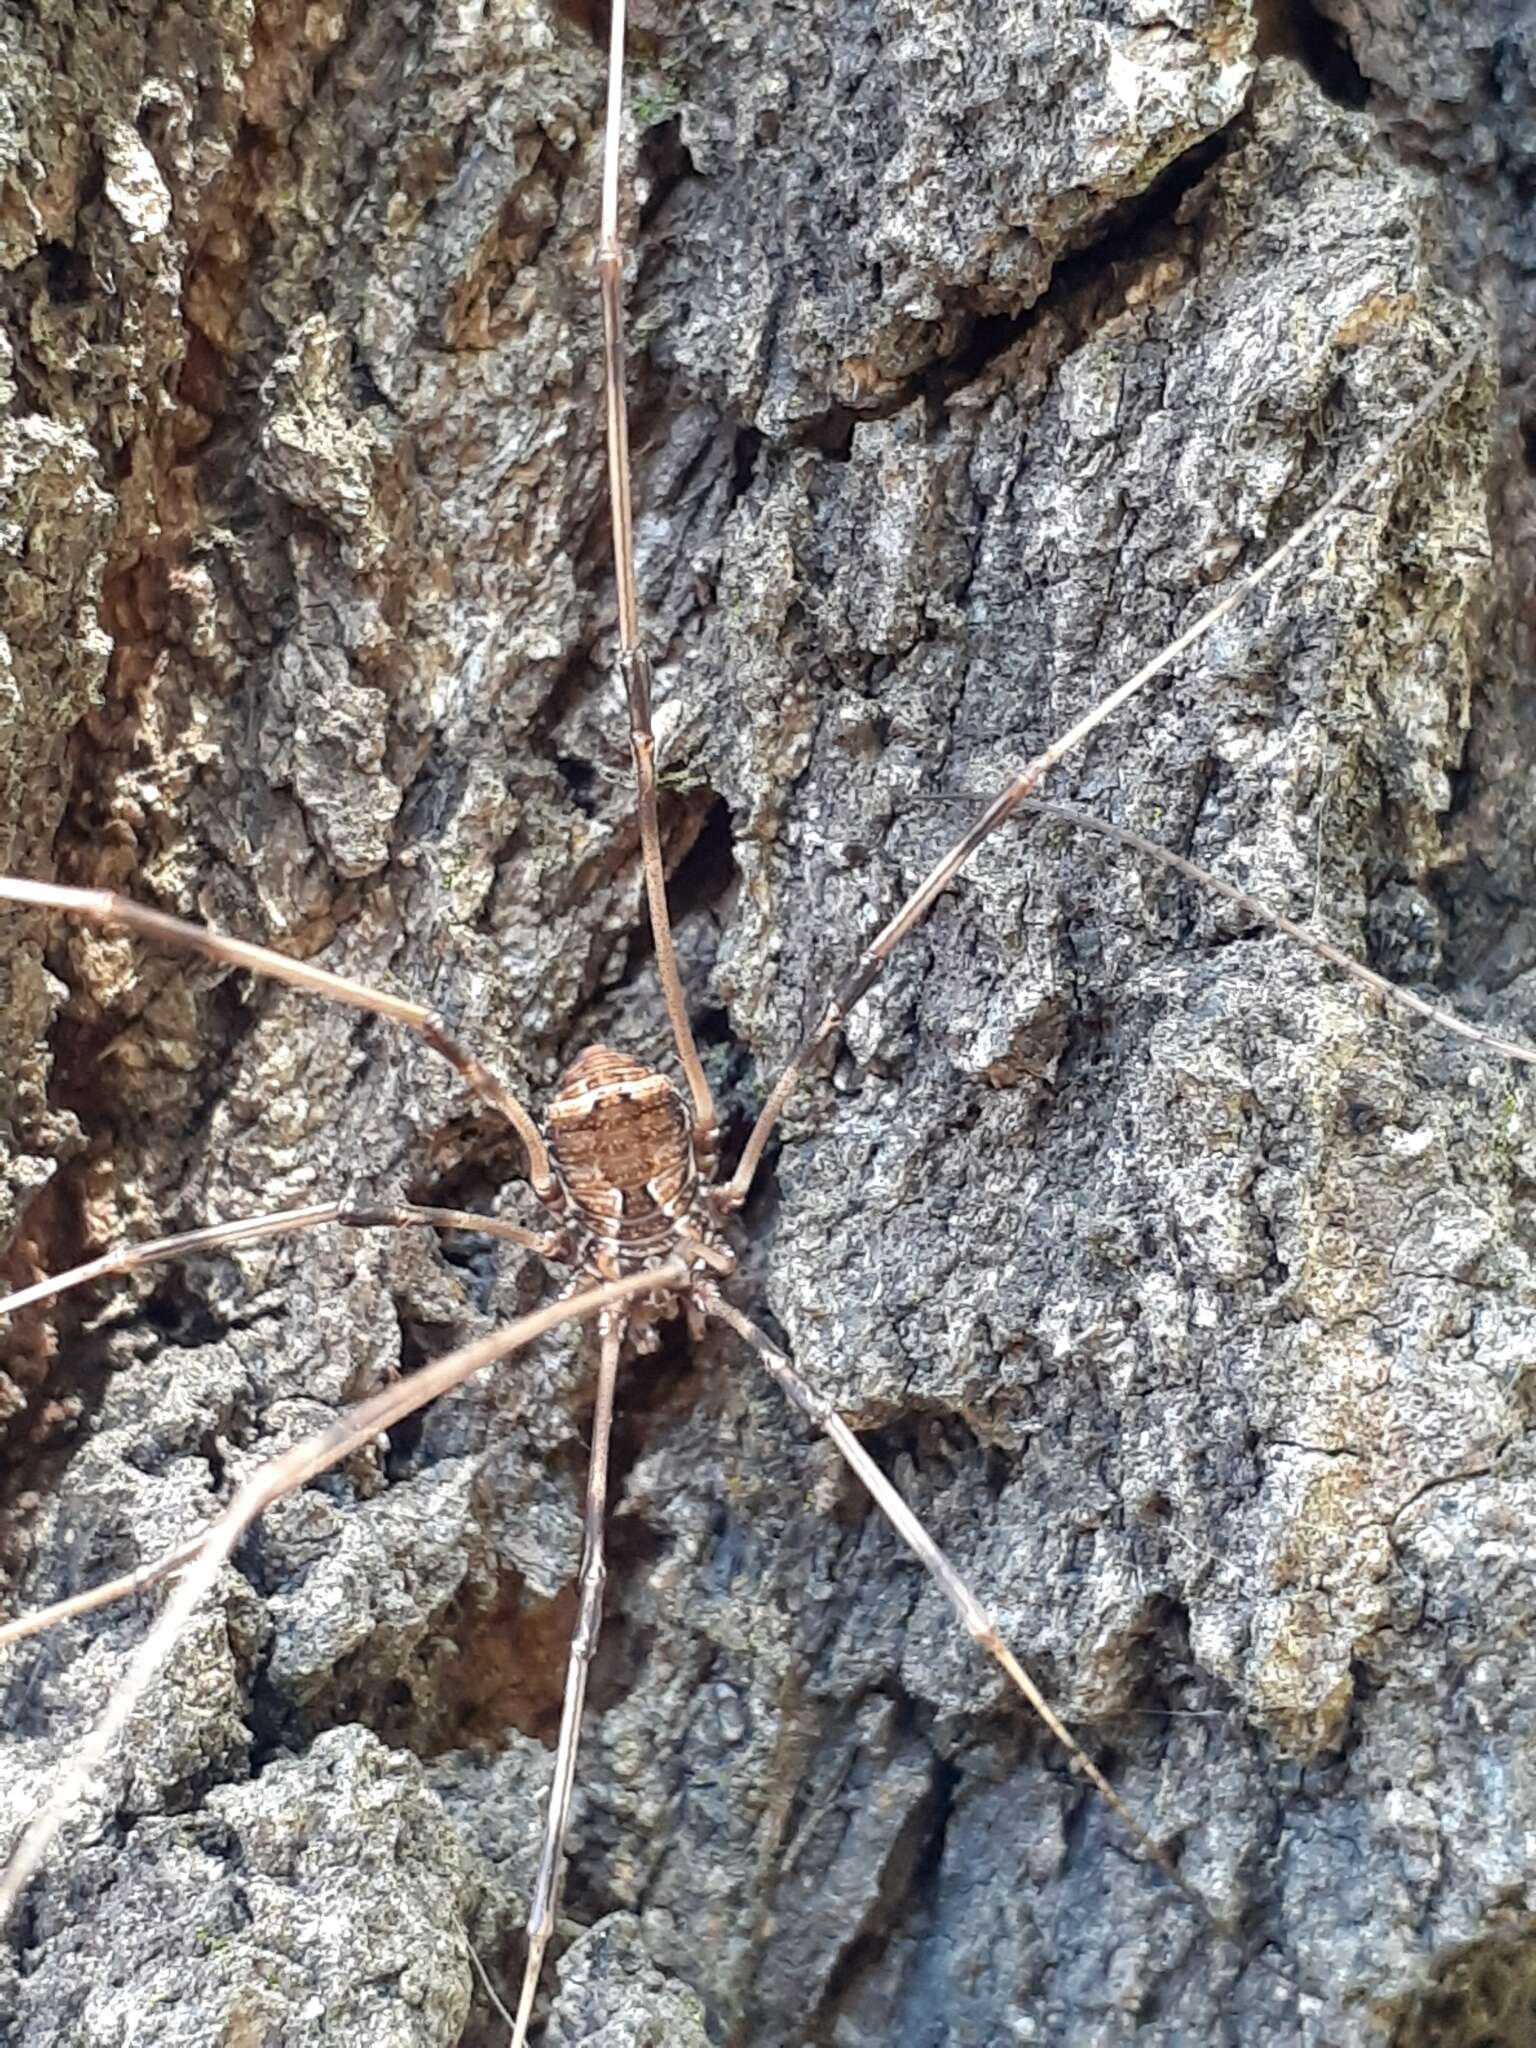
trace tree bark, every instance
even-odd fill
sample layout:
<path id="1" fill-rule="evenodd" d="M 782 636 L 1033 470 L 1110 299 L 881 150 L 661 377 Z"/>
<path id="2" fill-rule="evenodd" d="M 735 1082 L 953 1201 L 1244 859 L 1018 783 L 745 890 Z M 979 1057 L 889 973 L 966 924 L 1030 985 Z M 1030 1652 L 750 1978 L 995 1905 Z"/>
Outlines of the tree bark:
<path id="1" fill-rule="evenodd" d="M 1398 1022 L 1282 938 L 1102 842 L 1022 821 L 989 842 L 796 1100 L 751 1207 L 737 1296 L 859 1428 L 1130 1804 L 1245 1942 L 1217 1939 L 1080 1787 L 822 1447 L 732 1344 L 675 1333 L 623 1374 L 605 1640 L 596 1665 L 546 2044 L 1114 2044 L 1522 2041 L 1531 1965 L 1533 1616 L 1531 1086 L 1485 1053 Z M 1339 7 L 1340 27 L 1201 0 L 1140 17 L 1030 5 L 841 9 L 651 7 L 631 36 L 632 392 L 639 534 L 680 950 L 706 1057 L 735 1141 L 841 969 L 1008 773 L 1228 589 L 1385 438 L 1458 348 L 1468 372 L 1340 523 L 1075 761 L 1048 792 L 1169 843 L 1476 1020 L 1534 1037 L 1530 748 L 1518 690 L 1529 656 L 1528 318 L 1476 345 L 1488 308 L 1518 315 L 1533 135 L 1528 67 L 1493 6 L 1403 16 Z M 5 655 L 1 852 L 8 870 L 113 888 L 432 1002 L 529 1099 L 594 1040 L 668 1063 L 644 917 L 611 626 L 593 254 L 604 57 L 580 8 L 167 4 L 35 11 L 0 20 Z M 266 1517 L 39 1878 L 0 1964 L 0 2044 L 479 2044 L 506 2038 L 469 1960 L 511 2001 L 573 1609 L 590 1351 L 554 1339 Z M 18 1282 L 119 1241 L 330 1196 L 489 1205 L 532 1221 L 517 1145 L 426 1051 L 377 1022 L 123 939 L 8 916 L 0 964 L 9 1143 L 0 1195 Z M 512 1317 L 539 1293 L 538 1265 L 482 1243 L 333 1231 L 147 1273 L 17 1321 L 4 1350 L 0 1559 L 14 1606 L 39 1606 L 182 1540 L 254 1466 L 386 1379 Z M 115 1609 L 31 1645 L 5 1668 L 0 1851 L 100 1707 L 146 1620 Z"/>

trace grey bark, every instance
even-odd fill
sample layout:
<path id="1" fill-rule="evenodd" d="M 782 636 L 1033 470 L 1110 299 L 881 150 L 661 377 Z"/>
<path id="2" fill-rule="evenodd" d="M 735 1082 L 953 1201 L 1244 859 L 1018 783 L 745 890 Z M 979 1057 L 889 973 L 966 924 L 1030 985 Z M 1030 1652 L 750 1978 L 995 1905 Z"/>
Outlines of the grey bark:
<path id="1" fill-rule="evenodd" d="M 1532 1945 L 1532 1159 L 1531 1088 L 1490 1058 L 1387 1019 L 1280 939 L 1095 842 L 1017 826 L 988 846 L 797 1101 L 756 1201 L 739 1293 L 855 1421 L 1140 1815 L 1300 1992 L 1204 1927 L 1075 1784 L 820 1446 L 730 1345 L 676 1340 L 626 1372 L 606 1638 L 594 1683 L 548 2044 L 1517 2043 Z M 1003 775 L 1251 566 L 1389 429 L 1492 304 L 1517 312 L 1532 132 L 1527 49 L 1494 9 L 1435 20 L 1344 16 L 1370 104 L 1340 106 L 1232 0 L 1157 9 L 741 7 L 659 8 L 636 29 L 635 378 L 642 553 L 685 972 L 733 1129 L 761 1097 L 831 980 Z M 591 264 L 602 57 L 573 9 L 200 5 L 0 19 L 0 296 L 6 318 L 4 864 L 117 887 L 427 998 L 533 1097 L 593 1038 L 661 1057 L 611 650 Z M 510 1995 L 573 1605 L 588 1354 L 555 1340 L 266 1518 L 41 1877 L 0 1967 L 0 2043 L 475 2043 L 504 2038 L 468 1954 Z M 1502 401 L 1482 360 L 1333 535 L 1065 773 L 1055 790 L 1175 845 L 1477 1018 L 1536 1034 L 1522 728 L 1525 333 L 1507 323 Z M 425 1053 L 370 1022 L 118 940 L 11 919 L 3 959 L 12 1268 L 26 1278 L 114 1241 L 348 1190 L 526 1209 L 514 1145 Z M 490 1247 L 332 1234 L 156 1273 L 28 1320 L 8 1338 L 2 1564 L 20 1606 L 87 1585 L 185 1536 L 238 1477 L 386 1377 L 516 1314 L 538 1274 Z M 105 1697 L 145 1618 L 114 1610 L 32 1647 L 5 1671 L 0 1848 Z"/>

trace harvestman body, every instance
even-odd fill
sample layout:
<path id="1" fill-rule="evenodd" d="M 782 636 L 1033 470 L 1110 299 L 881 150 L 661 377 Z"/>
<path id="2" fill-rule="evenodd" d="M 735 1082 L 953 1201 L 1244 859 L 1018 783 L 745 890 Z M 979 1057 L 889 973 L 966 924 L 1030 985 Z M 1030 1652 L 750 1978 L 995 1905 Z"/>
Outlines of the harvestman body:
<path id="1" fill-rule="evenodd" d="M 85 1281 L 178 1254 L 332 1223 L 486 1231 L 575 1271 L 572 1293 L 369 1399 L 250 1478 L 211 1527 L 166 1559 L 0 1631 L 2 1644 L 176 1574 L 180 1579 L 102 1720 L 20 1844 L 0 1884 L 0 1912 L 10 1907 L 195 1606 L 261 1507 L 334 1464 L 431 1398 L 565 1320 L 596 1320 L 599 1356 L 577 1617 L 513 2042 L 526 2041 L 555 1918 L 586 1684 L 601 1617 L 607 1465 L 617 1375 L 624 1350 L 653 1347 L 658 1323 L 681 1312 L 695 1330 L 713 1319 L 737 1334 L 795 1405 L 831 1439 L 897 1532 L 938 1583 L 968 1633 L 997 1663 L 1067 1752 L 1072 1765 L 1111 1804 L 1142 1851 L 1219 1931 L 1224 1923 L 1129 1812 L 1105 1776 L 1075 1742 L 1001 1638 L 989 1615 L 846 1425 L 721 1290 L 737 1263 L 728 1239 L 788 1095 L 902 942 L 993 829 L 1032 802 L 1032 790 L 1059 761 L 1290 557 L 1375 470 L 1468 369 L 1464 354 L 1441 371 L 1412 417 L 1264 565 L 1023 769 L 878 933 L 835 991 L 768 1097 L 730 1179 L 720 1183 L 717 1116 L 690 1029 L 670 933 L 658 828 L 649 669 L 640 644 L 633 552 L 617 199 L 624 15 L 614 7 L 600 260 L 621 673 L 628 697 L 643 864 L 661 983 L 685 1088 L 628 1056 L 596 1045 L 582 1054 L 561 1079 L 542 1131 L 524 1107 L 423 1007 L 107 895 L 21 881 L 0 881 L 0 897 L 136 931 L 395 1020 L 442 1054 L 522 1138 L 531 1188 L 552 1217 L 547 1237 L 477 1215 L 404 1203 L 365 1211 L 333 1203 L 222 1225 L 118 1252 L 23 1290 L 1 1305 L 10 1310 Z M 1390 997 L 1400 993 L 1238 891 L 1226 893 Z M 1513 1058 L 1533 1056 L 1405 997 L 1411 1006 Z M 1164 852 L 1122 832 L 1118 837 L 1164 860 Z"/>

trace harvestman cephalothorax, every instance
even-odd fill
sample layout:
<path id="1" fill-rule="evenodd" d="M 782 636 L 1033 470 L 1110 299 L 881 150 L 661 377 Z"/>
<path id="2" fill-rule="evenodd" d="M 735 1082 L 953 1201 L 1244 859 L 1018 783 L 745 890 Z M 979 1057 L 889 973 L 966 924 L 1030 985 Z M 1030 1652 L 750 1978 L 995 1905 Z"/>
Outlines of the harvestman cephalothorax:
<path id="1" fill-rule="evenodd" d="M 903 942 L 998 826 L 1040 806 L 1033 793 L 1052 770 L 1319 535 L 1339 511 L 1369 490 L 1395 453 L 1470 371 L 1466 352 L 1429 367 L 1418 407 L 1256 571 L 1026 764 L 852 961 L 766 1098 L 738 1158 L 722 1163 L 716 1108 L 694 1041 L 670 931 L 658 816 L 649 666 L 642 642 L 630 503 L 619 191 L 624 8 L 614 8 L 599 260 L 621 678 L 629 708 L 641 853 L 658 970 L 682 1085 L 628 1057 L 594 1046 L 569 1068 L 541 1124 L 427 1008 L 111 896 L 18 880 L 0 881 L 0 896 L 13 903 L 117 927 L 393 1020 L 437 1051 L 521 1139 L 531 1189 L 550 1214 L 544 1233 L 431 1205 L 322 1203 L 177 1235 L 103 1257 L 15 1293 L 0 1306 L 10 1312 L 82 1284 L 160 1260 L 322 1226 L 476 1231 L 499 1237 L 571 1276 L 558 1300 L 366 1400 L 246 1481 L 211 1527 L 127 1577 L 0 1629 L 0 1645 L 169 1579 L 174 1586 L 110 1706 L 16 1849 L 0 1884 L 0 1910 L 8 1912 L 189 1618 L 262 1508 L 342 1460 L 433 1398 L 565 1321 L 593 1324 L 599 1358 L 578 1614 L 513 2040 L 527 2039 L 556 1916 L 587 1679 L 601 1621 L 608 1452 L 618 1379 L 627 1352 L 654 1347 L 658 1324 L 681 1313 L 696 1331 L 712 1321 L 733 1333 L 802 1414 L 826 1434 L 949 1601 L 960 1623 L 1064 1748 L 1073 1770 L 1113 1807 L 1131 1840 L 1219 1933 L 1230 1930 L 1057 1717 L 988 1613 L 984 1591 L 963 1580 L 847 1425 L 730 1296 L 734 1227 L 786 1103 Z M 1533 1055 L 1408 996 L 1241 892 L 1229 892 L 1241 908 L 1323 955 L 1370 988 L 1511 1059 Z M 1209 886 L 1211 877 L 1133 835 L 1054 809 L 1058 822 L 1110 834 Z"/>

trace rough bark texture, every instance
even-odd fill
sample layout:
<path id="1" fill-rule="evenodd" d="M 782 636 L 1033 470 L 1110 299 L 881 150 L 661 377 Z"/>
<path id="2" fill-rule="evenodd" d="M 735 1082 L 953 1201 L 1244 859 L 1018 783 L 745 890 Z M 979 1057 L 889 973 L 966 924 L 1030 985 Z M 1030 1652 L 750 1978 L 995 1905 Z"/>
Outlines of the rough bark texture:
<path id="1" fill-rule="evenodd" d="M 1285 1976 L 1215 1938 L 1063 1769 L 821 1446 L 728 1344 L 673 1341 L 626 1373 L 606 1642 L 597 1668 L 547 2044 L 1050 2044 L 1525 2042 L 1532 1969 L 1536 1303 L 1531 1088 L 1489 1058 L 1388 1020 L 1282 940 L 1096 842 L 1019 825 L 988 846 L 797 1101 L 756 1201 L 739 1294 L 857 1423 L 1145 1821 Z M 1263 65 L 1241 0 L 1121 8 L 700 5 L 639 23 L 631 108 L 642 163 L 634 292 L 641 540 L 685 973 L 733 1129 L 761 1096 L 833 976 L 1001 777 L 1280 540 L 1478 332 L 1461 285 L 1517 311 L 1533 148 L 1530 33 L 1497 7 L 1339 9 L 1350 50 L 1308 19 L 1289 26 L 1349 108 L 1283 55 Z M 134 893 L 426 997 L 532 1096 L 593 1038 L 662 1056 L 614 681 L 591 268 L 602 58 L 580 9 L 98 2 L 0 19 L 4 865 Z M 588 1355 L 556 1340 L 266 1518 L 34 1888 L 0 1975 L 0 2043 L 473 2045 L 505 2038 L 468 1955 L 509 1995 L 572 1614 Z M 1529 654 L 1528 319 L 1506 329 L 1503 403 L 1480 362 L 1335 533 L 1064 774 L 1057 791 L 1178 846 L 1477 1017 L 1534 1033 L 1530 746 L 1516 691 Z M 344 1191 L 526 1207 L 515 1147 L 427 1054 L 374 1023 L 112 938 L 8 919 L 1 976 L 14 1273 L 56 1270 L 108 1242 Z M 531 1263 L 471 1245 L 333 1233 L 140 1277 L 9 1334 L 1 1560 L 28 1607 L 123 1568 L 194 1529 L 238 1476 L 385 1378 L 515 1313 L 540 1285 Z M 107 1694 L 145 1615 L 115 1610 L 31 1646 L 5 1672 L 0 1847 Z"/>

